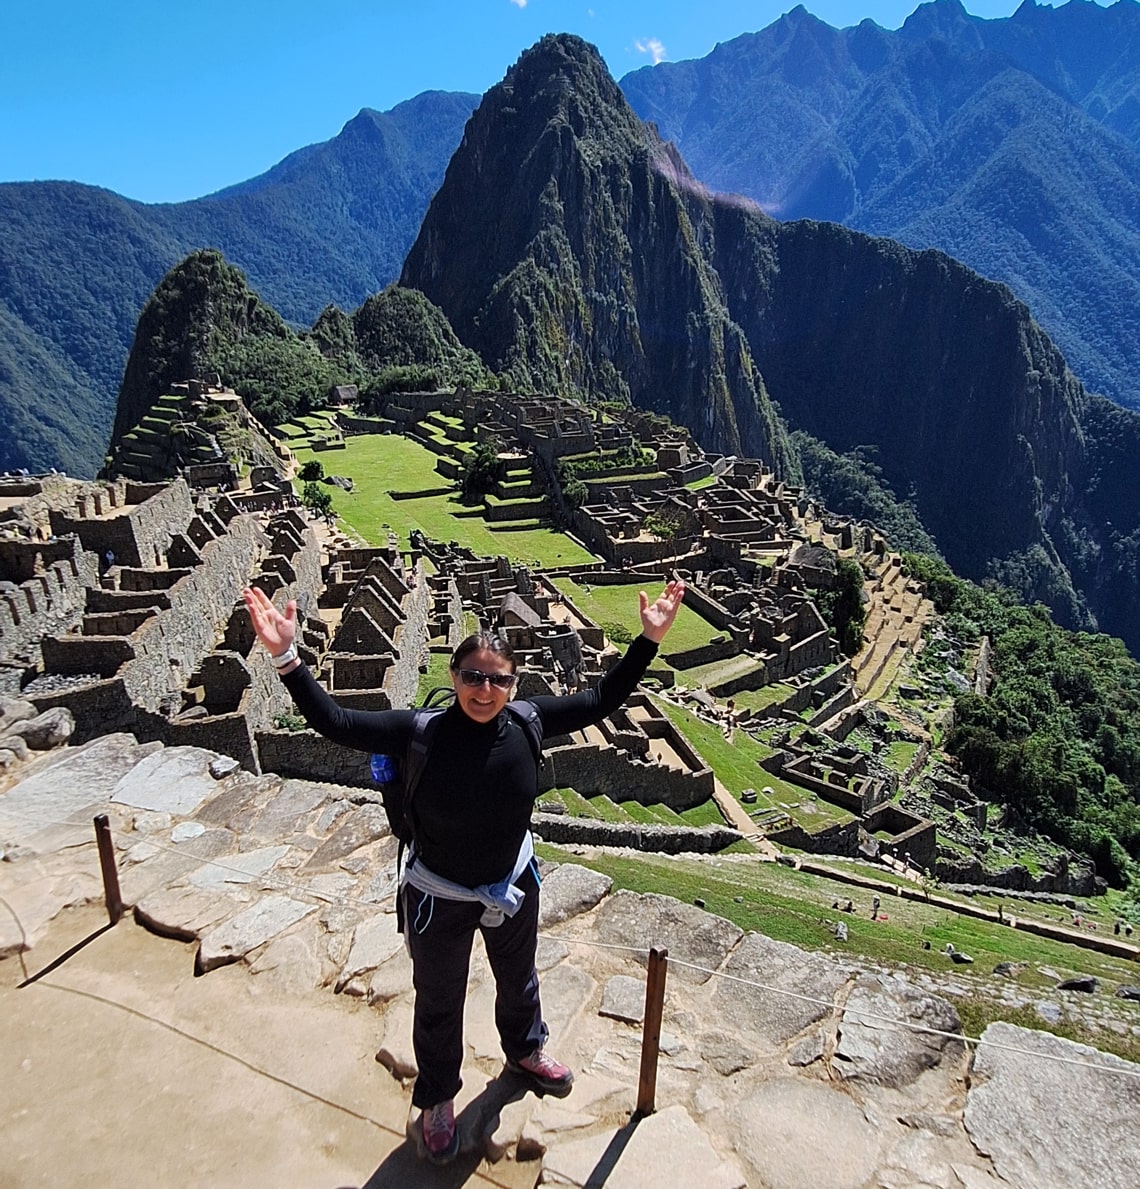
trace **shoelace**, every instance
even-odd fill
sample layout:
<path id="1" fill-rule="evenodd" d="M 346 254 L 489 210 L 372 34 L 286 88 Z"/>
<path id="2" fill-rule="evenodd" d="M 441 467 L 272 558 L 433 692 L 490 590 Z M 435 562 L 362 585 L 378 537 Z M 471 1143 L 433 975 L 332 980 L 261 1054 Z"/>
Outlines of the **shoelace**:
<path id="1" fill-rule="evenodd" d="M 424 1128 L 425 1139 L 432 1143 L 438 1139 L 448 1143 L 454 1130 L 454 1118 L 452 1102 L 443 1102 L 425 1111 Z"/>
<path id="2" fill-rule="evenodd" d="M 558 1078 L 565 1074 L 565 1068 L 542 1050 L 538 1050 L 520 1063 L 530 1071 L 539 1075 Z"/>

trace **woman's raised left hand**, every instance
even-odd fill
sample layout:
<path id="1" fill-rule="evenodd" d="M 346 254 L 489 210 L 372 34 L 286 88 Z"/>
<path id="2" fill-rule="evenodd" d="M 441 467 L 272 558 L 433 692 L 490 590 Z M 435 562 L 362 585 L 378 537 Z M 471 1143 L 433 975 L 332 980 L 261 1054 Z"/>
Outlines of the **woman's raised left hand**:
<path id="1" fill-rule="evenodd" d="M 639 592 L 639 608 L 642 627 L 642 634 L 652 641 L 660 643 L 672 625 L 682 603 L 685 590 L 684 580 L 676 579 L 667 584 L 664 590 L 651 604 L 645 591 Z"/>

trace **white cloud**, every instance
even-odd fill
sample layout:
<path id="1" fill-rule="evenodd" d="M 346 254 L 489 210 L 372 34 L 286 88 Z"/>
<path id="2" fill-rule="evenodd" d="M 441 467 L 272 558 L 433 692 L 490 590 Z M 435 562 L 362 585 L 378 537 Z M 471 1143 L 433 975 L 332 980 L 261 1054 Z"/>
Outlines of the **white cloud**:
<path id="1" fill-rule="evenodd" d="M 512 0 L 510 2 L 521 9 L 525 8 L 527 6 L 528 0 Z"/>
<path id="2" fill-rule="evenodd" d="M 638 53 L 650 54 L 654 66 L 665 59 L 667 53 L 666 49 L 659 39 L 655 38 L 634 41 L 634 47 Z"/>

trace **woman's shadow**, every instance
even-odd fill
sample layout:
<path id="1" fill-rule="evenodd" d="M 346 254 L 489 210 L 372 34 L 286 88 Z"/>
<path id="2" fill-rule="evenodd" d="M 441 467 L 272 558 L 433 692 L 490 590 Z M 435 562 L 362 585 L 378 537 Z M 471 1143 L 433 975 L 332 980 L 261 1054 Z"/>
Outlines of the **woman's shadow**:
<path id="1" fill-rule="evenodd" d="M 456 1118 L 460 1141 L 460 1155 L 450 1164 L 437 1166 L 420 1157 L 414 1140 L 410 1138 L 389 1153 L 360 1189 L 408 1189 L 415 1186 L 457 1187 L 465 1185 L 472 1177 L 485 1155 L 485 1139 L 498 1129 L 503 1108 L 510 1103 L 521 1100 L 529 1091 L 528 1083 L 517 1075 L 504 1069 L 498 1076 L 488 1081 L 478 1095 L 465 1106 Z"/>

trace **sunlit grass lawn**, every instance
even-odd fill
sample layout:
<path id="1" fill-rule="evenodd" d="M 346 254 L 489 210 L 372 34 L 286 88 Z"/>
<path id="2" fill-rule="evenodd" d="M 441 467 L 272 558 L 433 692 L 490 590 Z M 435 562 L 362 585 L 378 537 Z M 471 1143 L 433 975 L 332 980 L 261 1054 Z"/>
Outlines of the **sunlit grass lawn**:
<path id="1" fill-rule="evenodd" d="M 732 695 L 738 708 L 756 711 L 762 710 L 772 704 L 785 701 L 793 692 L 791 686 L 778 682 L 753 690 L 742 690 Z"/>
<path id="2" fill-rule="evenodd" d="M 597 558 L 556 530 L 536 525 L 533 521 L 487 523 L 477 510 L 460 505 L 457 494 L 435 495 L 397 501 L 390 493 L 428 491 L 452 486 L 434 468 L 436 456 L 421 445 L 399 435 L 358 435 L 346 439 L 345 449 L 333 451 L 296 450 L 300 464 L 312 459 L 320 460 L 326 472 L 352 477 L 355 491 L 349 493 L 329 485 L 335 511 L 356 534 L 371 544 L 385 544 L 389 526 L 406 546 L 411 529 L 418 528 L 431 538 L 443 542 L 457 541 L 483 556 L 505 555 L 516 561 L 551 566 L 593 563 Z"/>
<path id="3" fill-rule="evenodd" d="M 1000 989 L 991 973 L 996 962 L 1008 961 L 1026 964 L 1011 981 L 1027 991 L 1050 991 L 1059 978 L 1092 973 L 1110 993 L 1119 983 L 1136 983 L 1135 963 L 964 916 L 925 903 L 883 895 L 878 920 L 871 920 L 871 893 L 774 863 L 688 860 L 683 857 L 647 854 L 634 859 L 611 855 L 579 855 L 542 842 L 536 847 L 541 857 L 580 864 L 610 875 L 618 889 L 666 894 L 688 903 L 702 898 L 708 911 L 775 939 L 801 947 L 893 966 L 907 965 L 952 975 L 957 982 L 977 985 L 979 999 L 957 1000 L 968 1030 L 975 1036 L 992 1018 L 1005 1018 L 1004 1010 L 983 998 Z M 1099 1030 L 1092 1039 L 1066 1023 L 1055 1029 L 1033 1014 L 1028 1022 L 1015 1010 L 1016 1022 L 1084 1039 L 1135 1061 L 1140 1054 L 1140 1041 Z M 975 959 L 973 966 L 954 965 L 942 951 L 948 941 Z M 848 941 L 841 945 L 834 937 L 834 924 L 840 919 L 848 925 Z M 852 899 L 856 911 L 850 915 L 831 906 Z M 660 939 L 644 938 L 639 944 L 660 944 Z"/>
<path id="4" fill-rule="evenodd" d="M 633 637 L 641 632 L 638 592 L 644 588 L 650 600 L 657 597 L 663 584 L 653 584 L 642 580 L 626 585 L 591 585 L 588 593 L 584 586 L 563 578 L 559 584 L 579 609 L 599 624 L 615 623 L 624 626 Z M 662 648 L 664 652 L 682 651 L 709 643 L 722 634 L 715 627 L 687 606 L 682 606 Z"/>

